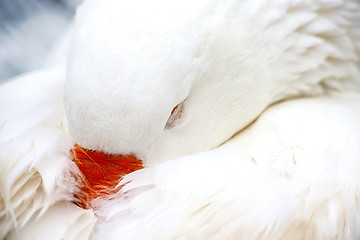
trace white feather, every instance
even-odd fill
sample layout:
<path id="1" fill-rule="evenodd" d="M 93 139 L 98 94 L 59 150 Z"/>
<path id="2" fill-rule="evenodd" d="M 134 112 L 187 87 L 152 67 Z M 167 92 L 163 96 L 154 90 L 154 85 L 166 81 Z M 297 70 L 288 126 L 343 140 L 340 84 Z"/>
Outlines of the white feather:
<path id="1" fill-rule="evenodd" d="M 360 193 L 360 157 L 360 95 L 349 94 L 337 96 L 296 100 L 279 104 L 269 109 L 250 127 L 217 149 L 169 161 L 128 175 L 121 184 L 125 184 L 118 196 L 109 200 L 98 200 L 97 214 L 101 219 L 97 225 L 96 234 L 97 239 L 109 238 L 110 230 L 114 238 L 135 239 L 259 239 L 359 239 L 360 210 L 358 206 Z"/>
<path id="2" fill-rule="evenodd" d="M 245 1 L 225 0 L 220 2 L 209 0 L 193 1 L 187 0 L 171 2 L 162 0 L 144 1 L 89 0 L 79 9 L 66 69 L 45 70 L 21 76 L 0 87 L 0 238 L 26 239 L 30 236 L 41 239 L 76 239 L 80 238 L 111 239 L 356 239 L 360 237 L 359 208 L 360 90 L 360 4 L 357 0 L 317 1 L 263 0 Z M 91 210 L 78 209 L 72 202 L 77 189 L 77 169 L 68 155 L 74 142 L 90 149 L 112 153 L 133 154 L 145 160 L 146 169 L 127 175 L 120 184 L 123 188 L 109 199 L 96 199 L 96 218 Z M 183 101 L 182 117 L 164 129 L 172 109 Z M 55 62 L 61 65 L 64 61 L 63 54 L 54 54 Z"/>
<path id="3" fill-rule="evenodd" d="M 77 173 L 73 163 L 69 160 L 70 149 L 73 143 L 67 132 L 66 123 L 62 105 L 63 95 L 61 90 L 64 81 L 64 69 L 58 70 L 48 70 L 19 77 L 1 86 L 0 91 L 0 123 L 1 127 L 0 144 L 0 190 L 1 194 L 0 209 L 0 238 L 4 237 L 10 230 L 24 226 L 34 215 L 40 217 L 50 206 L 58 201 L 66 200 L 71 201 L 77 184 L 72 175 Z"/>
<path id="4" fill-rule="evenodd" d="M 89 0 L 78 11 L 70 56 L 65 95 L 65 108 L 69 124 L 69 131 L 76 142 L 86 148 L 121 154 L 137 154 L 148 165 L 216 147 L 253 121 L 270 104 L 280 100 L 302 96 L 317 95 L 334 90 L 344 90 L 359 91 L 359 51 L 360 8 L 358 2 L 349 0 L 332 2 L 322 1 L 248 1 L 226 0 L 218 2 L 209 0 L 168 2 L 161 0 L 146 2 L 141 0 L 128 2 L 109 0 L 100 1 Z M 173 108 L 182 101 L 184 106 L 183 117 L 172 129 L 163 130 Z M 92 121 L 81 121 L 90 117 Z"/>
<path id="5" fill-rule="evenodd" d="M 50 207 L 41 217 L 31 219 L 25 227 L 15 232 L 10 233 L 7 237 L 9 239 L 34 239 L 38 240 L 57 239 L 77 240 L 80 239 L 88 239 L 95 223 L 94 213 L 90 210 L 84 210 L 71 203 L 59 202 Z"/>

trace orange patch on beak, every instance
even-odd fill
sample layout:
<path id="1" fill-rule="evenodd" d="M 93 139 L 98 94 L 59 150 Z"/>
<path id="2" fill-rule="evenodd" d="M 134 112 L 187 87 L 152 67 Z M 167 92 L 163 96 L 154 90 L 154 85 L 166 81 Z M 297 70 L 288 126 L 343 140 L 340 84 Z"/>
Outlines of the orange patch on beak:
<path id="1" fill-rule="evenodd" d="M 123 156 L 125 155 L 112 155 L 85 149 L 76 144 L 71 151 L 71 155 L 72 159 L 79 169 L 83 176 L 82 180 L 82 184 L 79 192 L 74 195 L 79 200 L 75 203 L 84 208 L 92 208 L 91 201 L 99 197 L 106 196 L 115 192 L 115 188 L 124 176 L 132 172 L 143 168 L 142 161 L 131 155 Z"/>

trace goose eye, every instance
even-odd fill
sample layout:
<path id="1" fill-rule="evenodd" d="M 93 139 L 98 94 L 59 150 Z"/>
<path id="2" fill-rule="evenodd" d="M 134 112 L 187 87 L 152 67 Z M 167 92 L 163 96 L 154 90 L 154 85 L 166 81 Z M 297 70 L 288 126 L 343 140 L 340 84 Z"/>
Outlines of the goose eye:
<path id="1" fill-rule="evenodd" d="M 181 103 L 174 107 L 168 120 L 167 121 L 166 125 L 165 126 L 166 129 L 174 127 L 175 124 L 174 124 L 177 119 L 181 118 L 181 116 L 183 108 L 183 102 L 181 102 Z"/>

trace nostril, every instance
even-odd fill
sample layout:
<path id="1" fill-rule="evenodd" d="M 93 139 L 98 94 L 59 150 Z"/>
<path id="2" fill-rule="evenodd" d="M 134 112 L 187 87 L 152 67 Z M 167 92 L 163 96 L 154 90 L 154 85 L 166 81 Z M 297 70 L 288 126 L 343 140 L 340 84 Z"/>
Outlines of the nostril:
<path id="1" fill-rule="evenodd" d="M 96 198 L 106 196 L 115 192 L 115 188 L 121 179 L 126 175 L 132 172 L 143 168 L 143 162 L 132 155 L 120 155 L 108 154 L 101 152 L 89 150 L 83 148 L 76 144 L 71 151 L 71 156 L 73 161 L 78 167 L 82 176 L 81 177 L 81 184 L 79 192 L 75 193 L 78 205 L 84 208 L 92 208 L 91 202 Z"/>

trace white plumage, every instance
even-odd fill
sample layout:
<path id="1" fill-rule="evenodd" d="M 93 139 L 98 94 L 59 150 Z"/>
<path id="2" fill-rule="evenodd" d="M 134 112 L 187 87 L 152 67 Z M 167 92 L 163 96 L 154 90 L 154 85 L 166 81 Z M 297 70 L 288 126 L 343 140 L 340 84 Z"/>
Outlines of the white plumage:
<path id="1" fill-rule="evenodd" d="M 141 1 L 89 0 L 79 9 L 67 65 L 21 76 L 0 87 L 0 238 L 19 239 L 88 239 L 356 239 L 360 237 L 360 211 L 359 207 L 360 169 L 360 3 L 354 0 L 330 1 L 234 1 Z M 88 149 L 120 154 L 134 154 L 145 162 L 146 168 L 128 175 L 121 181 L 122 188 L 112 199 L 95 199 L 96 211 L 80 209 L 72 203 L 74 192 L 78 191 L 77 170 L 69 155 L 74 142 Z M 182 117 L 173 123 L 171 128 L 164 128 L 173 108 L 183 101 Z"/>

